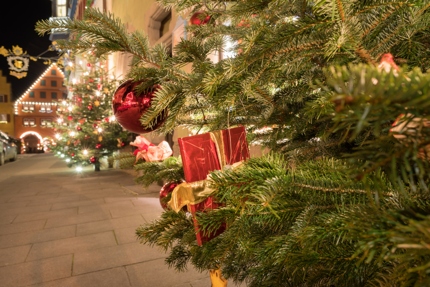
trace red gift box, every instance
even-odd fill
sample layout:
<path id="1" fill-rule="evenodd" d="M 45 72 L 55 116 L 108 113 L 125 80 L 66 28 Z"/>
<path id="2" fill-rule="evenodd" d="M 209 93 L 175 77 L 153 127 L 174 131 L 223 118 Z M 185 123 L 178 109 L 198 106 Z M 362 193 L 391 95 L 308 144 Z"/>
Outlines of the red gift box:
<path id="1" fill-rule="evenodd" d="M 210 172 L 214 170 L 219 170 L 225 165 L 229 165 L 249 158 L 249 151 L 244 126 L 228 129 L 210 133 L 206 133 L 178 139 L 179 146 L 184 169 L 184 174 L 186 182 L 192 182 L 205 179 Z"/>
<path id="2" fill-rule="evenodd" d="M 202 134 L 178 139 L 179 146 L 183 164 L 184 174 L 186 182 L 192 182 L 205 180 L 210 172 L 215 170 L 219 170 L 226 166 L 249 158 L 249 150 L 246 138 L 245 128 L 241 125 L 240 127 L 232 128 L 215 132 Z M 197 242 L 200 246 L 205 242 L 218 235 L 225 229 L 225 226 L 214 232 L 209 234 L 203 234 L 196 219 L 195 214 L 198 211 L 202 212 L 221 207 L 220 203 L 215 202 L 213 197 L 211 195 L 203 201 L 197 204 L 189 204 L 188 207 L 193 216 L 195 230 L 196 232 Z"/>
<path id="3" fill-rule="evenodd" d="M 215 202 L 213 197 L 211 195 L 203 201 L 197 204 L 188 204 L 188 210 L 193 216 L 193 222 L 196 233 L 197 245 L 202 246 L 206 242 L 222 233 L 226 228 L 224 223 L 219 229 L 212 232 L 204 232 L 200 230 L 200 225 L 196 219 L 195 215 L 197 211 L 202 212 L 208 211 L 214 209 L 216 209 L 222 206 L 222 204 Z"/>

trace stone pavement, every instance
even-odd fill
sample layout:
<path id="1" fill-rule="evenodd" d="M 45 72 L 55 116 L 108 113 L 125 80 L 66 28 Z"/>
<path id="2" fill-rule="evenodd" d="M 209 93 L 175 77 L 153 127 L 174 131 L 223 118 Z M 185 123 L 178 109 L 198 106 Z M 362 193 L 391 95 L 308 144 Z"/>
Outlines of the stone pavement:
<path id="1" fill-rule="evenodd" d="M 11 287 L 25 286 L 50 287 L 91 287 L 125 287 L 129 286 L 138 287 L 154 286 L 159 287 L 209 287 L 211 283 L 207 273 L 199 273 L 191 268 L 186 272 L 177 272 L 173 269 L 169 269 L 164 263 L 165 253 L 158 248 L 140 244 L 135 237 L 135 229 L 140 225 L 158 218 L 162 211 L 159 203 L 158 192 L 160 187 L 144 190 L 134 182 L 134 173 L 116 169 L 103 169 L 99 172 L 95 172 L 89 167 L 79 174 L 66 166 L 64 162 L 50 154 L 35 154 L 31 155 L 20 155 L 16 162 L 8 162 L 0 168 L 0 286 Z"/>

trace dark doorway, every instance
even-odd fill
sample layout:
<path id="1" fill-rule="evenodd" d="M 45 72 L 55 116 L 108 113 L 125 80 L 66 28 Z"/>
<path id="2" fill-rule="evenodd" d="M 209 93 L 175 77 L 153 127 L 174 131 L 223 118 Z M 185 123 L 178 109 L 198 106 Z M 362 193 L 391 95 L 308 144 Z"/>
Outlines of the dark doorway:
<path id="1" fill-rule="evenodd" d="M 25 152 L 28 153 L 36 153 L 38 152 L 38 148 L 39 140 L 35 135 L 28 135 L 24 137 Z"/>

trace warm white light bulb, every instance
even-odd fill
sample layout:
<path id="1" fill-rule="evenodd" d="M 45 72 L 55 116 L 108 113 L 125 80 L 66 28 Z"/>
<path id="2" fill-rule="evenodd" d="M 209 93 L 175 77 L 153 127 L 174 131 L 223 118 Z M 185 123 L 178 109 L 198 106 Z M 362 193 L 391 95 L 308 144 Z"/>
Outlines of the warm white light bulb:
<path id="1" fill-rule="evenodd" d="M 88 150 L 84 149 L 86 150 L 83 150 L 83 154 L 86 155 L 88 155 Z"/>

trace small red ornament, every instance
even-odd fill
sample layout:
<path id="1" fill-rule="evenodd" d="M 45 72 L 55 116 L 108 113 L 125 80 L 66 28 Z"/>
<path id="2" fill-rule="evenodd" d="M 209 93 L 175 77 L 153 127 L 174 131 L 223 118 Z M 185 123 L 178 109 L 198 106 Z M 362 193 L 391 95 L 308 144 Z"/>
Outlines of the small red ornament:
<path id="1" fill-rule="evenodd" d="M 97 162 L 97 158 L 95 156 L 91 156 L 89 160 L 91 164 L 92 163 L 93 164 Z"/>
<path id="2" fill-rule="evenodd" d="M 150 89 L 141 93 L 136 93 L 135 88 L 142 82 L 136 82 L 129 80 L 119 86 L 114 94 L 112 104 L 114 114 L 117 121 L 123 128 L 131 132 L 139 134 L 151 132 L 163 124 L 167 116 L 167 110 L 163 111 L 157 118 L 156 123 L 152 128 L 146 128 L 140 124 L 140 119 L 142 116 L 148 109 L 151 105 L 152 98 L 153 98 L 156 91 L 160 86 L 156 85 Z"/>
<path id="3" fill-rule="evenodd" d="M 89 108 L 87 109 L 91 111 L 93 108 L 94 107 L 90 104 L 90 106 L 89 104 L 87 108 Z"/>
<path id="4" fill-rule="evenodd" d="M 169 182 L 165 184 L 164 184 L 160 191 L 159 198 L 161 207 L 165 210 L 169 209 L 167 203 L 170 199 L 171 194 L 176 186 L 180 183 L 176 182 Z"/>
<path id="5" fill-rule="evenodd" d="M 190 20 L 190 24 L 193 25 L 202 25 L 206 24 L 210 21 L 211 17 L 212 16 L 203 11 L 198 11 L 191 16 Z"/>
<path id="6" fill-rule="evenodd" d="M 66 118 L 70 121 L 73 120 L 73 116 L 70 115 Z"/>
<path id="7" fill-rule="evenodd" d="M 71 153 L 71 157 L 74 157 L 75 155 L 75 153 Z"/>
<path id="8" fill-rule="evenodd" d="M 99 143 L 98 142 L 95 146 L 96 149 L 100 149 L 102 146 L 103 145 Z"/>
<path id="9" fill-rule="evenodd" d="M 110 121 L 109 117 L 105 117 L 107 118 L 104 118 L 104 121 L 107 123 L 111 122 Z"/>
<path id="10" fill-rule="evenodd" d="M 76 130 L 77 128 L 77 131 L 82 131 L 82 127 L 81 126 L 77 126 Z"/>

